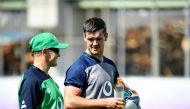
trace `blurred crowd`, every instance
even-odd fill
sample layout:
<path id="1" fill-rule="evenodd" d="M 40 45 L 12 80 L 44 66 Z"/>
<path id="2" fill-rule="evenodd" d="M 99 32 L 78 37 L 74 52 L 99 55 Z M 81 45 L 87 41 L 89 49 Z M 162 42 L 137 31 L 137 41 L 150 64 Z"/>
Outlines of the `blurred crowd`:
<path id="1" fill-rule="evenodd" d="M 184 74 L 184 52 L 181 46 L 184 38 L 184 22 L 182 21 L 169 21 L 171 22 L 166 22 L 163 28 L 159 29 L 159 48 L 160 53 L 159 57 L 160 65 L 160 75 L 163 76 L 183 76 Z M 133 28 L 127 31 L 126 36 L 126 46 L 126 74 L 131 75 L 148 75 L 150 74 L 151 64 L 151 52 L 150 54 L 151 46 L 151 32 L 149 27 L 147 26 L 140 26 L 142 27 Z"/>
<path id="2" fill-rule="evenodd" d="M 19 53 L 18 49 L 20 46 L 20 44 L 15 42 L 13 42 L 2 46 L 3 60 L 3 68 L 4 72 L 3 70 L 4 75 L 20 74 L 20 57 L 18 53 Z"/>
<path id="3" fill-rule="evenodd" d="M 169 21 L 171 22 L 166 22 L 163 27 L 159 29 L 159 49 L 160 55 L 159 53 L 160 69 L 160 75 L 163 76 L 183 76 L 184 74 L 184 50 L 182 46 L 184 41 L 184 22 L 182 21 Z M 140 27 L 132 28 L 128 29 L 125 36 L 126 59 L 125 70 L 127 75 L 151 75 L 151 31 L 150 27 L 146 26 L 138 26 Z M 26 40 L 23 42 L 14 42 L 3 45 L 1 45 L 3 56 L 3 75 L 20 75 L 22 71 L 21 67 L 23 63 L 24 65 L 25 63 L 25 68 L 29 67 L 32 63 L 33 62 L 33 58 L 31 55 L 29 48 L 27 44 L 28 40 Z M 25 50 L 25 54 L 20 54 L 23 53 L 21 50 L 22 43 L 26 46 L 24 52 Z M 24 59 L 24 64 L 22 61 L 23 57 Z"/>
<path id="4" fill-rule="evenodd" d="M 129 30 L 128 31 L 126 34 L 125 44 L 126 48 L 126 73 L 130 75 L 145 75 L 149 73 L 150 73 L 151 62 L 150 61 L 150 28 L 149 28 L 145 26 L 140 26 L 142 27 L 133 28 Z"/>
<path id="5" fill-rule="evenodd" d="M 28 67 L 32 64 L 33 60 L 33 58 L 29 49 L 29 47 L 27 47 L 27 41 L 23 41 L 25 42 L 14 42 L 8 43 L 4 45 L 1 45 L 3 56 L 2 54 L 3 58 L 3 75 L 7 76 L 12 75 L 20 75 L 22 71 L 21 72 L 21 68 L 22 64 L 25 64 L 24 66 L 27 68 Z M 25 46 L 24 54 L 21 54 L 24 52 L 20 51 L 23 49 L 21 49 L 22 43 L 24 43 L 26 47 Z M 21 62 L 23 61 L 20 59 L 24 59 L 24 63 Z"/>
<path id="6" fill-rule="evenodd" d="M 161 75 L 168 76 L 183 76 L 184 74 L 184 52 L 182 46 L 181 46 L 183 42 L 184 36 L 184 22 L 180 21 L 170 21 L 169 23 L 168 21 L 162 30 L 160 30 L 160 36 L 159 34 L 160 42 L 160 59 Z"/>

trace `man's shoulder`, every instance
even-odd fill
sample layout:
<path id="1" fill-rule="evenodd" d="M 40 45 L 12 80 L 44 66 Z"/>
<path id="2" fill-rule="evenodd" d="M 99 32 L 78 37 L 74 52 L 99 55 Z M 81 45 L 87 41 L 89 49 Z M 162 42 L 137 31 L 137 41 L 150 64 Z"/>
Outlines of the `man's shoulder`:
<path id="1" fill-rule="evenodd" d="M 92 62 L 93 64 L 91 57 L 90 57 L 84 53 L 83 54 L 79 56 L 79 58 L 71 65 L 74 66 L 81 66 L 86 67 L 91 66 Z"/>
<path id="2" fill-rule="evenodd" d="M 115 65 L 114 61 L 104 56 L 103 59 L 104 57 L 104 62 L 110 64 Z"/>
<path id="3" fill-rule="evenodd" d="M 40 71 L 39 70 L 34 68 L 35 67 L 31 67 L 27 70 L 26 71 L 24 74 L 24 78 L 22 79 L 26 79 L 25 80 L 30 82 L 28 83 L 35 83 L 33 84 L 37 83 L 41 83 L 45 80 L 49 79 L 50 77 L 44 73 Z"/>

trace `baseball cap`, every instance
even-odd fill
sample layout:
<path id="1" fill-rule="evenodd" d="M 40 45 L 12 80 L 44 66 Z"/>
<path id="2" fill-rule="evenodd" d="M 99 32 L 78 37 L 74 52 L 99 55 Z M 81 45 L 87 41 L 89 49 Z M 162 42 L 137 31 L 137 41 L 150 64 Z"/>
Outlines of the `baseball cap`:
<path id="1" fill-rule="evenodd" d="M 40 51 L 46 48 L 46 49 L 51 48 L 64 49 L 68 47 L 68 44 L 66 43 L 59 43 L 59 42 L 53 34 L 48 32 L 43 32 L 45 33 L 40 33 L 35 35 L 30 41 L 29 44 L 32 50 L 32 52 L 39 51 Z"/>

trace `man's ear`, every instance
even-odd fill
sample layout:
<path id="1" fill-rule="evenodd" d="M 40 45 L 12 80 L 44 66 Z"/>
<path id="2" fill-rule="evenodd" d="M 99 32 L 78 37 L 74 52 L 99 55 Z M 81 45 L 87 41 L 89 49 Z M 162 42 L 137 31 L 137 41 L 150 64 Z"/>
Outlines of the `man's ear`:
<path id="1" fill-rule="evenodd" d="M 104 41 L 107 41 L 108 35 L 107 31 L 106 33 L 105 31 L 104 36 L 105 37 Z"/>
<path id="2" fill-rule="evenodd" d="M 85 42 L 86 39 L 86 35 L 87 34 L 83 33 L 83 38 Z"/>
<path id="3" fill-rule="evenodd" d="M 42 51 L 42 55 L 45 55 L 45 57 L 48 57 L 48 49 L 43 49 Z"/>
<path id="4" fill-rule="evenodd" d="M 85 32 L 84 34 L 83 32 L 83 38 L 87 37 L 86 36 Z"/>

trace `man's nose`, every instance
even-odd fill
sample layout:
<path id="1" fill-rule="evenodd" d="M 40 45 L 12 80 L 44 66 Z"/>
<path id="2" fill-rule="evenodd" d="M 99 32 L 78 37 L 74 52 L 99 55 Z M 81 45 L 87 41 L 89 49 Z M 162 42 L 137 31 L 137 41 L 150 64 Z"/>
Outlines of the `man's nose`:
<path id="1" fill-rule="evenodd" d="M 93 43 L 93 45 L 98 45 L 98 41 L 96 40 L 94 40 Z"/>

